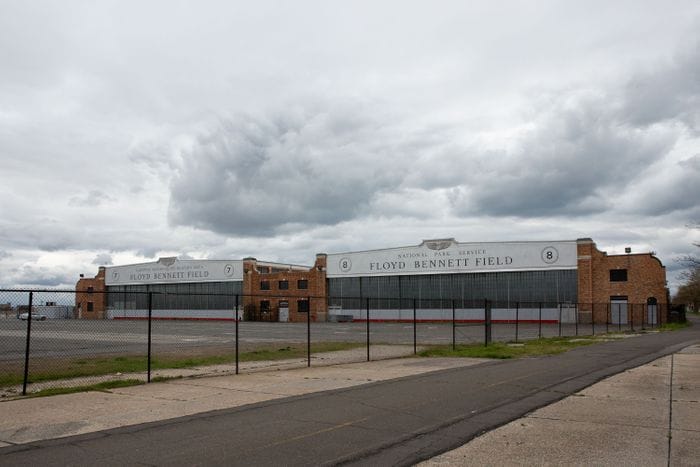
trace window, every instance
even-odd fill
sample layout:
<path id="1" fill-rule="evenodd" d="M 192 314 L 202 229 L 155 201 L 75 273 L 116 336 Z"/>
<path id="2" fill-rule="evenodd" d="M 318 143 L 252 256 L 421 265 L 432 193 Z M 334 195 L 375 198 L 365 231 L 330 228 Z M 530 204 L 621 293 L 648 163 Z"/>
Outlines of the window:
<path id="1" fill-rule="evenodd" d="M 87 292 L 89 293 L 93 293 L 94 291 L 94 287 L 90 286 L 87 288 Z"/>
<path id="2" fill-rule="evenodd" d="M 260 290 L 270 290 L 270 285 L 269 281 L 265 280 L 260 282 Z"/>
<path id="3" fill-rule="evenodd" d="M 610 281 L 613 282 L 626 282 L 627 280 L 627 269 L 613 269 L 611 270 L 610 271 Z"/>
<path id="4" fill-rule="evenodd" d="M 270 311 L 270 302 L 267 300 L 262 300 L 264 301 L 260 301 L 260 311 L 266 313 Z"/>
<path id="5" fill-rule="evenodd" d="M 309 312 L 309 301 L 307 300 L 298 300 L 297 303 L 297 311 L 300 313 L 305 313 Z"/>
<path id="6" fill-rule="evenodd" d="M 289 289 L 289 284 L 288 280 L 281 280 L 278 282 L 278 286 L 279 290 L 285 290 Z"/>
<path id="7" fill-rule="evenodd" d="M 297 281 L 297 288 L 300 289 L 308 289 L 308 280 L 305 279 L 301 279 Z"/>
<path id="8" fill-rule="evenodd" d="M 89 312 L 93 312 L 94 310 L 94 303 L 92 302 L 87 302 L 87 311 Z"/>

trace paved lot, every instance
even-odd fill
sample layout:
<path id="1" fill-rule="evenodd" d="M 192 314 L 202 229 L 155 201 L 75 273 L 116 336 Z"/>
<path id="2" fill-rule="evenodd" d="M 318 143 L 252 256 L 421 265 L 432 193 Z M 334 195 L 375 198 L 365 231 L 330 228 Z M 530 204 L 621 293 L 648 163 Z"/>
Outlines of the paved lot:
<path id="1" fill-rule="evenodd" d="M 318 392 L 334 367 L 298 370 L 303 377 L 291 379 L 306 387 L 309 394 L 259 402 L 253 396 L 261 392 L 285 394 L 286 372 L 267 384 L 256 382 L 240 385 L 241 376 L 180 381 L 118 390 L 87 406 L 97 410 L 111 399 L 117 413 L 155 413 L 167 405 L 165 418 L 173 417 L 178 407 L 195 407 L 201 412 L 215 402 L 226 408 L 184 417 L 125 427 L 51 441 L 41 441 L 0 448 L 0 465 L 83 464 L 119 465 L 141 463 L 156 465 L 224 464 L 229 465 L 318 465 L 342 463 L 356 465 L 410 465 L 454 448 L 482 433 L 577 392 L 609 376 L 650 362 L 700 341 L 700 328 L 682 331 L 642 336 L 578 349 L 553 357 L 490 362 L 467 367 L 458 367 L 349 387 L 345 385 Z M 91 396 L 76 395 L 57 399 L 52 413 L 62 412 L 68 431 L 83 421 L 68 401 L 84 406 Z M 0 402 L 0 410 L 11 415 L 2 419 L 14 421 L 25 412 L 16 403 L 41 404 L 36 401 Z M 46 411 L 35 411 L 39 420 L 14 428 L 4 435 L 7 443 L 47 417 Z M 650 420 L 659 420 L 654 404 L 649 404 L 645 412 Z M 50 436 L 60 436 L 61 426 L 59 419 L 51 419 L 46 426 L 59 427 Z M 415 361 L 415 365 L 429 365 L 440 360 L 427 359 Z M 129 409 L 128 400 L 141 401 L 133 412 Z M 245 405 L 236 408 L 231 400 L 238 397 Z M 621 406 L 626 402 L 618 401 L 602 408 Z M 343 380 L 342 371 L 329 380 Z M 133 420 L 128 416 L 121 422 L 127 424 Z"/>
<path id="2" fill-rule="evenodd" d="M 145 354 L 147 342 L 147 321 L 79 320 L 48 320 L 34 322 L 32 328 L 31 352 L 32 358 L 50 357 L 55 358 L 107 354 Z M 198 321 L 156 321 L 152 324 L 152 340 L 157 353 L 199 348 L 218 348 L 230 351 L 235 345 L 235 322 L 221 321 L 206 322 Z M 306 323 L 283 323 L 241 322 L 239 326 L 239 345 L 242 350 L 285 343 L 304 343 L 307 338 Z M 26 322 L 15 319 L 0 319 L 0 373 L 2 362 L 23 362 L 26 343 Z M 366 323 L 311 323 L 311 342 L 366 342 Z M 370 339 L 371 343 L 413 344 L 413 325 L 409 323 L 370 323 Z M 418 344 L 451 344 L 453 331 L 451 323 L 418 323 L 416 327 L 416 337 Z M 559 335 L 559 325 L 545 324 L 541 326 L 533 324 L 519 324 L 518 335 L 520 339 Z M 478 325 L 461 325 L 455 328 L 455 339 L 457 343 L 484 342 L 484 326 Z M 516 327 L 511 324 L 498 324 L 493 327 L 493 340 L 508 341 L 515 339 Z M 560 332 L 564 335 L 590 335 L 593 331 L 589 325 L 563 325 Z M 606 329 L 617 330 L 616 326 L 598 326 L 596 333 L 603 333 Z"/>

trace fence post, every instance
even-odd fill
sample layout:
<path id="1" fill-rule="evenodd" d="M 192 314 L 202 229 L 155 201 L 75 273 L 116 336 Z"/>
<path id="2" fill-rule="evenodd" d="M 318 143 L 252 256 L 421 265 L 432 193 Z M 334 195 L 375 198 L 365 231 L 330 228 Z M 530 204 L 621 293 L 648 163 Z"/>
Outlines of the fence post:
<path id="1" fill-rule="evenodd" d="M 538 334 L 538 338 L 542 339 L 542 302 L 539 302 L 539 307 Z"/>
<path id="2" fill-rule="evenodd" d="M 611 316 L 611 304 L 612 303 L 608 302 L 606 308 L 606 333 L 610 332 L 609 331 L 609 324 Z"/>
<path id="3" fill-rule="evenodd" d="M 559 319 L 558 317 L 559 337 L 563 336 L 562 335 L 562 305 L 563 304 L 559 303 Z"/>
<path id="4" fill-rule="evenodd" d="M 311 329 L 310 324 L 311 320 L 310 315 L 311 317 L 311 296 L 307 297 L 308 302 L 307 317 L 307 367 L 311 367 Z"/>
<path id="5" fill-rule="evenodd" d="M 22 394 L 26 396 L 27 390 L 28 379 L 29 371 L 29 363 L 30 345 L 32 314 L 33 292 L 29 292 L 27 325 L 26 340 L 25 361 L 24 368 L 23 387 Z"/>
<path id="6" fill-rule="evenodd" d="M 150 383 L 151 381 L 151 362 L 152 340 L 152 296 L 153 292 L 148 291 L 148 338 L 147 361 L 147 382 Z"/>
<path id="7" fill-rule="evenodd" d="M 634 304 L 631 304 L 629 309 L 628 307 L 628 318 L 631 332 L 634 332 Z"/>
<path id="8" fill-rule="evenodd" d="M 456 338 L 455 333 L 456 329 L 455 310 L 455 301 L 456 300 L 452 299 L 452 346 L 453 352 L 456 348 Z"/>
<path id="9" fill-rule="evenodd" d="M 485 298 L 484 302 L 485 332 L 485 347 L 491 342 L 491 306 L 489 300 Z"/>
<path id="10" fill-rule="evenodd" d="M 417 327 L 416 306 L 416 300 L 414 297 L 413 302 L 413 337 L 414 355 L 417 354 Z"/>
<path id="11" fill-rule="evenodd" d="M 622 331 L 621 330 L 621 307 L 619 303 L 618 305 L 618 332 Z"/>
<path id="12" fill-rule="evenodd" d="M 239 374 L 239 294 L 235 294 L 235 299 L 236 314 L 235 318 L 235 374 Z"/>
<path id="13" fill-rule="evenodd" d="M 519 328 L 519 302 L 516 302 L 515 319 L 515 340 L 516 344 L 518 342 Z"/>
<path id="14" fill-rule="evenodd" d="M 367 350 L 366 348 L 367 356 L 367 360 L 369 363 L 370 359 L 370 326 L 369 322 L 370 316 L 370 301 L 369 297 L 367 298 L 366 299 L 366 336 Z"/>
<path id="15" fill-rule="evenodd" d="M 575 336 L 578 336 L 578 330 L 579 318 L 578 307 L 578 303 L 576 303 L 574 304 L 575 310 Z"/>

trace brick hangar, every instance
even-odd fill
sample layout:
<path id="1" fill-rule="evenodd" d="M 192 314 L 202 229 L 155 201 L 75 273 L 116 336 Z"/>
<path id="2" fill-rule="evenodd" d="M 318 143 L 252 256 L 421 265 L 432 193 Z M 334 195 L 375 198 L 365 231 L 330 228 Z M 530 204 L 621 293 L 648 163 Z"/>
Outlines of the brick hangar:
<path id="1" fill-rule="evenodd" d="M 420 245 L 364 251 L 317 255 L 313 267 L 261 261 L 251 257 L 240 260 L 179 260 L 175 258 L 162 258 L 155 262 L 100 268 L 95 278 L 79 278 L 76 287 L 76 304 L 81 319 L 141 319 L 148 316 L 148 292 L 152 292 L 152 316 L 158 319 L 240 319 L 278 321 L 306 321 L 308 312 L 312 321 L 325 321 L 337 314 L 359 320 L 368 319 L 367 308 L 371 309 L 370 321 L 409 321 L 415 310 L 420 321 L 451 320 L 454 312 L 459 321 L 482 321 L 485 300 L 491 301 L 493 321 L 505 322 L 513 319 L 515 308 L 521 321 L 621 323 L 666 323 L 669 303 L 665 267 L 653 253 L 609 255 L 599 250 L 590 238 L 571 241 L 544 241 L 463 243 L 450 239 L 425 240 Z"/>

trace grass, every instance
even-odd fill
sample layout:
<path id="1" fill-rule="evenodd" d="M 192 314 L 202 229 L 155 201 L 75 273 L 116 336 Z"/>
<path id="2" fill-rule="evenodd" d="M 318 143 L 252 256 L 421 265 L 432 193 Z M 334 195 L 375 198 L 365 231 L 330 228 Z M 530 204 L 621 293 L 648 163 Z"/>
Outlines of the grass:
<path id="1" fill-rule="evenodd" d="M 30 382 L 34 383 L 83 377 L 145 372 L 147 368 L 147 356 L 119 356 L 117 357 L 103 357 L 72 359 L 65 361 L 50 361 L 40 366 L 40 369 L 32 370 L 33 363 L 30 361 Z M 234 364 L 236 355 L 216 353 L 205 355 L 182 357 L 175 354 L 151 358 L 151 370 L 177 369 L 224 364 Z M 265 348 L 239 353 L 239 362 L 293 359 L 306 356 L 307 349 L 305 344 L 296 344 L 278 348 Z M 311 353 L 340 351 L 363 346 L 365 344 L 349 343 L 316 343 L 311 346 Z M 17 369 L 0 375 L 0 386 L 9 386 L 23 384 L 23 369 Z"/>
<path id="2" fill-rule="evenodd" d="M 562 353 L 577 347 L 593 344 L 600 341 L 595 337 L 589 336 L 585 337 L 565 337 L 545 338 L 527 341 L 517 344 L 496 342 L 486 346 L 479 344 L 457 346 L 454 351 L 451 346 L 439 346 L 431 347 L 418 354 L 424 357 L 454 357 L 506 359 L 533 356 L 551 355 Z"/>
<path id="3" fill-rule="evenodd" d="M 240 362 L 255 361 L 276 360 L 291 359 L 305 357 L 307 354 L 306 344 L 298 344 L 272 350 L 270 349 L 263 349 L 242 353 L 239 358 Z M 365 343 L 354 343 L 329 342 L 325 343 L 311 344 L 311 352 L 314 353 L 341 351 L 365 346 Z"/>
<path id="4" fill-rule="evenodd" d="M 661 325 L 659 329 L 663 331 L 670 331 L 682 329 L 689 327 L 692 324 L 688 321 L 684 321 L 686 322 L 679 323 L 673 322 L 675 323 L 666 323 L 662 325 Z"/>
<path id="5" fill-rule="evenodd" d="M 458 346 L 453 350 L 451 346 L 433 346 L 419 353 L 422 357 L 453 357 L 507 359 L 513 358 L 534 356 L 551 355 L 562 353 L 577 347 L 588 345 L 607 340 L 605 333 L 594 336 L 564 337 L 545 338 L 525 341 L 519 344 L 494 342 L 488 346 L 477 344 Z M 688 328 L 692 324 L 687 321 L 683 323 L 666 323 L 657 328 L 662 331 L 673 331 Z M 612 331 L 610 334 L 619 334 Z"/>

